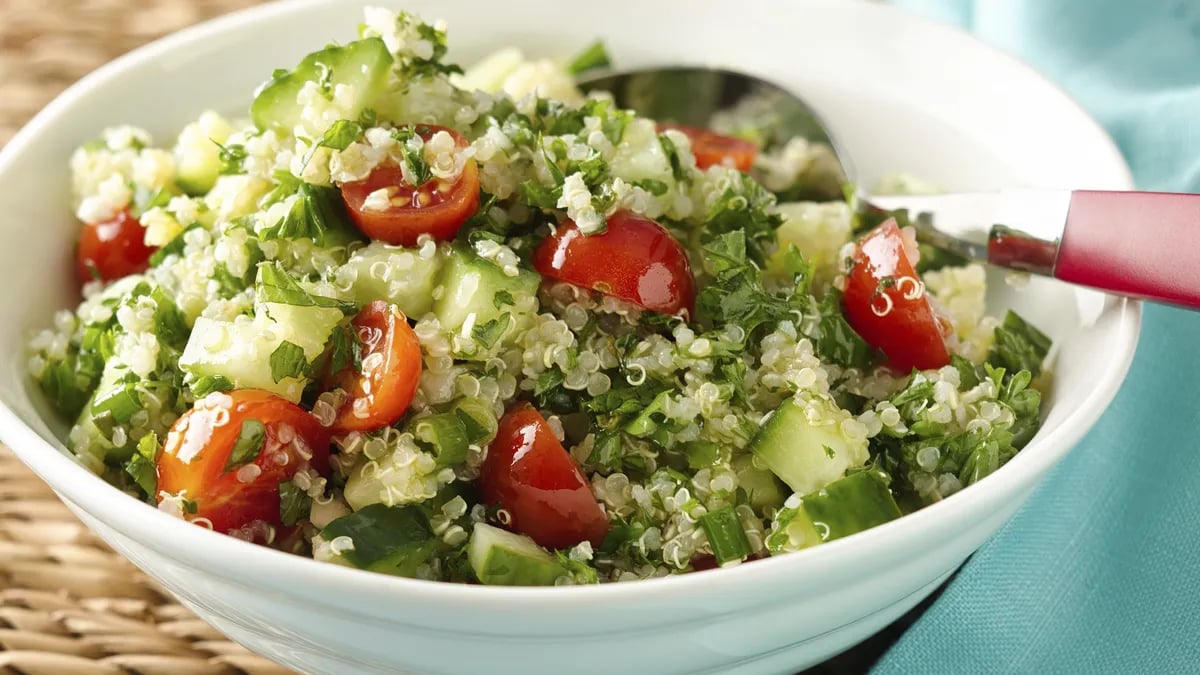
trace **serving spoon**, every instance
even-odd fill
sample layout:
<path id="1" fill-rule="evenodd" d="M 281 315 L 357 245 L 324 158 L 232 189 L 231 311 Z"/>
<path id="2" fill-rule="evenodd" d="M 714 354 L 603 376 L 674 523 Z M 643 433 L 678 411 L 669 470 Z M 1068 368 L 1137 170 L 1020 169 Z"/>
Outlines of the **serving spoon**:
<path id="1" fill-rule="evenodd" d="M 969 259 L 1046 276 L 1115 294 L 1200 309 L 1200 195 L 1153 192 L 1076 190 L 1017 190 L 929 195 L 886 196 L 872 195 L 855 183 L 856 201 L 860 212 L 878 216 L 885 212 L 905 210 L 921 241 Z M 761 131 L 767 144 L 781 144 L 796 136 L 829 146 L 846 179 L 854 184 L 853 164 L 816 111 L 789 90 L 761 78 L 730 70 L 699 67 L 664 67 L 617 72 L 607 71 L 579 79 L 583 91 L 600 90 L 611 92 L 617 104 L 659 121 L 709 128 L 714 116 L 736 107 L 758 112 L 768 127 Z"/>

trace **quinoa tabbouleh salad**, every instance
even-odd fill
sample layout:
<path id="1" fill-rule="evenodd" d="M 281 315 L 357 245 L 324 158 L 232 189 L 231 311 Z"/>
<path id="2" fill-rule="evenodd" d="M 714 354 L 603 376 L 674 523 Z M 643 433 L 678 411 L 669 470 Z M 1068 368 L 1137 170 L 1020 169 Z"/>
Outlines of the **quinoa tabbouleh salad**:
<path id="1" fill-rule="evenodd" d="M 313 52 L 292 70 L 277 70 L 255 95 L 245 123 L 205 111 L 166 147 L 135 127 L 111 128 L 72 155 L 74 206 L 82 227 L 76 256 L 84 300 L 31 339 L 29 370 L 61 414 L 75 422 L 66 441 L 78 460 L 121 489 L 201 527 L 330 562 L 408 577 L 489 584 L 546 585 L 632 580 L 724 566 L 821 544 L 899 517 L 988 476 L 1028 442 L 1039 425 L 1041 368 L 1050 340 L 1012 312 L 1001 321 L 984 316 L 984 269 L 918 246 L 901 218 L 870 222 L 838 195 L 803 202 L 831 179 L 829 149 L 799 139 L 769 143 L 752 114 L 729 111 L 713 131 L 670 125 L 619 109 L 605 93 L 580 94 L 574 76 L 608 61 L 599 42 L 570 62 L 525 59 L 517 50 L 502 51 L 465 72 L 445 61 L 445 29 L 405 13 L 369 8 L 358 40 Z"/>

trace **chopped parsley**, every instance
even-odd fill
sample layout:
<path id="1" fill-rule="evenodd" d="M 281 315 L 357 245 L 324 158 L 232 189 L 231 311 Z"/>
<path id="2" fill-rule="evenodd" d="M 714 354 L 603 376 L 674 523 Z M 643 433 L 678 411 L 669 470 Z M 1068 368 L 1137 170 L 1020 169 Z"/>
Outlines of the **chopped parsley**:
<path id="1" fill-rule="evenodd" d="M 264 302 L 306 307 L 317 307 L 336 308 L 346 311 L 355 311 L 356 307 L 353 303 L 342 302 L 332 298 L 310 294 L 302 288 L 295 278 L 290 275 L 279 262 L 268 262 L 258 265 L 258 279 L 256 291 L 258 298 Z"/>
<path id="2" fill-rule="evenodd" d="M 1042 364 L 1050 348 L 1051 342 L 1050 338 L 1026 321 L 1016 313 L 1010 310 L 1006 315 L 1001 326 L 995 329 L 993 346 L 986 359 L 988 364 L 1014 372 L 1027 369 L 1035 377 L 1041 373 Z"/>
<path id="3" fill-rule="evenodd" d="M 134 452 L 126 463 L 125 470 L 146 497 L 152 501 L 157 497 L 157 480 L 156 465 L 159 443 L 157 435 L 152 432 L 139 439 Z"/>
<path id="4" fill-rule="evenodd" d="M 309 372 L 309 365 L 303 348 L 285 339 L 272 353 L 269 359 L 273 380 L 276 384 L 287 378 L 302 378 Z"/>
<path id="5" fill-rule="evenodd" d="M 283 525 L 289 527 L 296 525 L 300 521 L 307 520 L 311 515 L 312 500 L 306 491 L 300 489 L 293 480 L 280 482 L 279 488 L 280 510 L 280 520 Z"/>
<path id="6" fill-rule="evenodd" d="M 238 437 L 232 449 L 224 467 L 223 472 L 227 473 L 253 461 L 259 456 L 264 446 L 266 438 L 266 427 L 260 420 L 250 418 L 243 421 L 240 428 Z"/>

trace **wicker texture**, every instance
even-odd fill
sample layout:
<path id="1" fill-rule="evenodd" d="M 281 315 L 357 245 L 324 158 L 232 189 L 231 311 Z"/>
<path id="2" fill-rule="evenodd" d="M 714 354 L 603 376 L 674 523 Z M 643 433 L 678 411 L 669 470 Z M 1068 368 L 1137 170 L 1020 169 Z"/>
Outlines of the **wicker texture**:
<path id="1" fill-rule="evenodd" d="M 31 474 L 7 449 L 0 447 L 0 675 L 283 675 L 291 672 L 231 642 L 166 595 L 156 584 L 92 535 L 38 478 Z M 67 86 L 100 65 L 141 44 L 195 22 L 255 3 L 251 0 L 0 0 L 0 145 L 4 144 L 33 114 Z"/>
<path id="2" fill-rule="evenodd" d="M 254 4 L 256 0 L 0 0 L 0 144 L 6 142 L 24 122 L 66 87 L 93 69 L 141 44 L 196 22 Z"/>

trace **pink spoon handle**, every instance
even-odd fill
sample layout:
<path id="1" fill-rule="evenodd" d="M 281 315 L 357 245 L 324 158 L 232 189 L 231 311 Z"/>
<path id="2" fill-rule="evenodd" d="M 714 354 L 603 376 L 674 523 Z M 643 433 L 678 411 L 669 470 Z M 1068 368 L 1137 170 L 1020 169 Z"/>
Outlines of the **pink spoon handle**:
<path id="1" fill-rule="evenodd" d="M 1069 209 L 1053 273 L 1059 279 L 1124 295 L 1200 309 L 1200 195 L 1145 192 L 1074 191 L 1071 196 Z"/>

